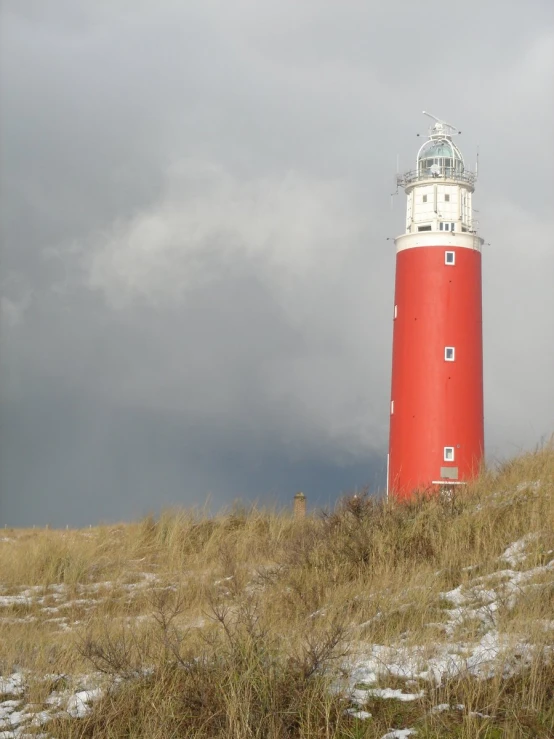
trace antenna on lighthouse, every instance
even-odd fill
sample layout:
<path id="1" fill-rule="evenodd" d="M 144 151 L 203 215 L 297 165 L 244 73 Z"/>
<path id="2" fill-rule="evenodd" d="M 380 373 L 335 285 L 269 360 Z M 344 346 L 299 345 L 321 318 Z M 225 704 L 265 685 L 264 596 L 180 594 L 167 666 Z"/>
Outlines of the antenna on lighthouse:
<path id="1" fill-rule="evenodd" d="M 424 115 L 428 116 L 435 121 L 434 125 L 430 127 L 429 132 L 431 136 L 441 136 L 439 137 L 457 135 L 462 133 L 456 127 L 426 111 L 422 111 Z"/>
<path id="2" fill-rule="evenodd" d="M 391 198 L 390 203 L 391 212 L 393 209 L 393 197 L 398 194 L 399 180 L 399 154 L 397 154 L 396 157 L 396 170 L 395 181 L 396 189 L 393 193 L 392 191 L 390 198 Z"/>

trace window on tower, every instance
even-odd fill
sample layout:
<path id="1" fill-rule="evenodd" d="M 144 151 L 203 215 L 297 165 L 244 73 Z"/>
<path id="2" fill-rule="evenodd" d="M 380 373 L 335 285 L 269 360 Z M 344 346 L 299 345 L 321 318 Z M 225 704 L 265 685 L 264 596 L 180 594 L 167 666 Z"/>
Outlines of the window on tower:
<path id="1" fill-rule="evenodd" d="M 449 194 L 445 194 L 444 198 L 446 203 L 450 201 L 450 196 Z"/>
<path id="2" fill-rule="evenodd" d="M 448 265 L 454 265 L 455 263 L 455 252 L 451 251 L 446 251 L 445 254 L 445 264 Z"/>
<path id="3" fill-rule="evenodd" d="M 454 447 L 444 447 L 444 461 L 448 462 L 452 462 L 455 460 L 455 456 Z"/>
<path id="4" fill-rule="evenodd" d="M 427 195 L 423 195 L 422 198 L 422 202 L 426 203 L 427 201 Z"/>
<path id="5" fill-rule="evenodd" d="M 425 225 L 423 226 L 418 226 L 418 231 L 431 231 L 431 225 Z"/>
<path id="6" fill-rule="evenodd" d="M 452 363 L 455 359 L 455 348 L 453 347 L 445 347 L 445 350 L 444 355 L 445 361 L 452 361 Z"/>

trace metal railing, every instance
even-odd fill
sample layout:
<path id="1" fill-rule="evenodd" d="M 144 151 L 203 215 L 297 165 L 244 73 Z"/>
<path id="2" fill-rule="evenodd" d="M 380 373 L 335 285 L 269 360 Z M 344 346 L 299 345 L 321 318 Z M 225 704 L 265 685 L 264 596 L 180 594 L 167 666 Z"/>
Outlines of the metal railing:
<path id="1" fill-rule="evenodd" d="M 427 180 L 433 182 L 449 180 L 448 181 L 460 182 L 474 186 L 476 179 L 476 174 L 469 171 L 462 172 L 449 169 L 443 174 L 427 172 L 421 172 L 417 170 L 410 171 L 403 174 L 397 175 L 397 185 L 404 188 L 411 185 L 416 182 L 426 181 Z"/>

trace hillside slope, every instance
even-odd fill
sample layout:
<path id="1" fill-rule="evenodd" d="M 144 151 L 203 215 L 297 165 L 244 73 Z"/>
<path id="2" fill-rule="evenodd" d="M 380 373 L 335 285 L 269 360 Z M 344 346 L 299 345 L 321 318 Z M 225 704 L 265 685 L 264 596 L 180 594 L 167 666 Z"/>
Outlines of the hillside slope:
<path id="1" fill-rule="evenodd" d="M 553 445 L 513 460 L 457 494 L 398 506 L 364 496 L 343 499 L 334 512 L 295 522 L 289 514 L 237 508 L 214 518 L 192 511 L 174 511 L 136 523 L 74 531 L 4 530 L 0 549 L 0 737 L 180 737 L 336 737 L 550 737 L 554 734 L 554 449 Z"/>

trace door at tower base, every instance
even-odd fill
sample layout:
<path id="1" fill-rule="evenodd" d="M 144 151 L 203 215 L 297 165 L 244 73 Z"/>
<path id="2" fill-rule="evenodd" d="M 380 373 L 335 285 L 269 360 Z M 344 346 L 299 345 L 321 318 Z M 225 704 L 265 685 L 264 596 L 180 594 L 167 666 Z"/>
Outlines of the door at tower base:
<path id="1" fill-rule="evenodd" d="M 466 234 L 454 234 L 446 238 L 432 234 L 413 247 L 414 235 L 408 237 L 407 244 L 397 252 L 393 341 L 393 360 L 390 429 L 389 494 L 398 499 L 410 498 L 419 491 L 439 491 L 441 482 L 469 482 L 479 471 L 483 457 L 484 438 L 483 421 L 481 263 L 481 248 L 473 248 L 474 241 Z"/>

